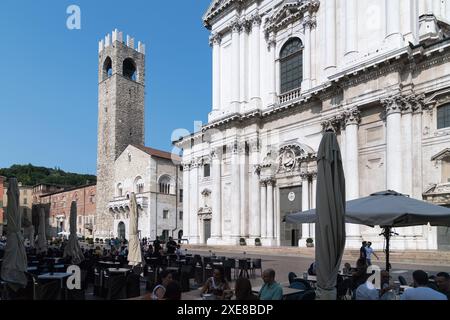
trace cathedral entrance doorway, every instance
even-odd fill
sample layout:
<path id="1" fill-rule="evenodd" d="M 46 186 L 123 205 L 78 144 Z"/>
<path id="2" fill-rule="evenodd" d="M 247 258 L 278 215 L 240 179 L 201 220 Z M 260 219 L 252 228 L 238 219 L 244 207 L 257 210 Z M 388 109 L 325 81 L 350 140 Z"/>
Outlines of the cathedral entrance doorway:
<path id="1" fill-rule="evenodd" d="M 204 244 L 207 244 L 208 239 L 211 238 L 211 220 L 204 220 Z"/>
<path id="2" fill-rule="evenodd" d="M 302 232 L 301 225 L 291 224 L 284 222 L 285 216 L 291 214 L 302 211 L 302 186 L 296 186 L 294 187 L 280 188 L 280 219 L 281 217 L 280 226 L 280 242 L 281 246 L 290 246 L 294 247 L 298 246 L 298 242 L 302 237 Z"/>

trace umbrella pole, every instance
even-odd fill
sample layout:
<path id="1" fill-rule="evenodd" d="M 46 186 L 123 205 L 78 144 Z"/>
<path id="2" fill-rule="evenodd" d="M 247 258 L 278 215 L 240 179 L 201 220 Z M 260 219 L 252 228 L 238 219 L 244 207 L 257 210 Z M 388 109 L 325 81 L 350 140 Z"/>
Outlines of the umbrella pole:
<path id="1" fill-rule="evenodd" d="M 390 249 L 390 245 L 391 229 L 390 227 L 386 227 L 384 233 L 386 240 L 386 271 L 388 271 L 389 273 L 390 268 L 389 257 Z"/>

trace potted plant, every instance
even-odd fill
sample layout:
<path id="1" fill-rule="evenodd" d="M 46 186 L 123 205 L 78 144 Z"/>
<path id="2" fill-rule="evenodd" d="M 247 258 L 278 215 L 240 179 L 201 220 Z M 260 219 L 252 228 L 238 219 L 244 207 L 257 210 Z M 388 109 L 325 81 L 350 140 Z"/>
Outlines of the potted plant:
<path id="1" fill-rule="evenodd" d="M 261 246 L 262 244 L 260 238 L 256 238 L 255 241 L 255 246 Z"/>
<path id="2" fill-rule="evenodd" d="M 241 246 L 245 246 L 246 244 L 245 238 L 240 238 L 240 244 Z"/>
<path id="3" fill-rule="evenodd" d="M 306 241 L 306 246 L 309 247 L 314 247 L 314 243 L 312 242 L 314 242 L 312 238 L 308 238 Z"/>

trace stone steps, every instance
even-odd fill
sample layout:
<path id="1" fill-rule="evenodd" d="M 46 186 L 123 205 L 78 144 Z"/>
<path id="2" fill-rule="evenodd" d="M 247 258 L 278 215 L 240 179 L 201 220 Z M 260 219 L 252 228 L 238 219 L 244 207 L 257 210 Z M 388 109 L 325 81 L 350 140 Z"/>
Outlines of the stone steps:
<path id="1" fill-rule="evenodd" d="M 314 259 L 315 253 L 315 248 L 277 247 L 270 247 L 236 246 L 216 246 L 194 245 L 183 245 L 183 248 L 201 251 L 224 252 L 237 253 L 241 254 L 245 252 L 249 254 L 255 254 L 280 256 L 297 256 Z M 407 263 L 416 264 L 441 265 L 450 266 L 450 252 L 446 251 L 390 251 L 390 261 L 394 263 Z M 345 250 L 343 259 L 349 261 L 356 261 L 359 257 L 359 250 Z M 376 252 L 380 258 L 379 262 L 384 262 L 385 258 L 384 253 L 380 252 Z"/>

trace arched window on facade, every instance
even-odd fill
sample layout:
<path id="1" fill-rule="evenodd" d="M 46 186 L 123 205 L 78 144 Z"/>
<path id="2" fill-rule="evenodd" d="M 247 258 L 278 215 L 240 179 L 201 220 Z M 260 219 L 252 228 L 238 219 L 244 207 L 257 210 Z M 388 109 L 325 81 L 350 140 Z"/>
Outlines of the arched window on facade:
<path id="1" fill-rule="evenodd" d="M 107 57 L 104 62 L 103 68 L 104 76 L 104 80 L 112 76 L 112 61 L 110 57 Z"/>
<path id="2" fill-rule="evenodd" d="M 137 194 L 142 194 L 144 191 L 144 182 L 142 178 L 143 177 L 138 176 L 135 180 L 134 186 L 136 195 Z"/>
<path id="3" fill-rule="evenodd" d="M 292 90 L 300 88 L 303 78 L 303 46 L 301 40 L 298 38 L 292 38 L 285 44 L 281 50 L 280 55 L 280 88 L 281 94 L 288 92 Z"/>
<path id="4" fill-rule="evenodd" d="M 120 182 L 117 186 L 117 195 L 118 197 L 122 197 L 123 195 L 123 187 L 121 183 Z"/>
<path id="5" fill-rule="evenodd" d="M 450 127 L 450 103 L 448 103 L 437 108 L 437 129 L 441 129 Z"/>
<path id="6" fill-rule="evenodd" d="M 134 81 L 138 80 L 137 79 L 137 70 L 135 62 L 130 58 L 128 58 L 124 60 L 123 65 L 123 76 L 128 79 Z"/>
<path id="7" fill-rule="evenodd" d="M 172 190 L 172 185 L 171 187 L 172 179 L 167 175 L 163 175 L 159 180 L 159 192 L 165 194 L 170 194 Z"/>

